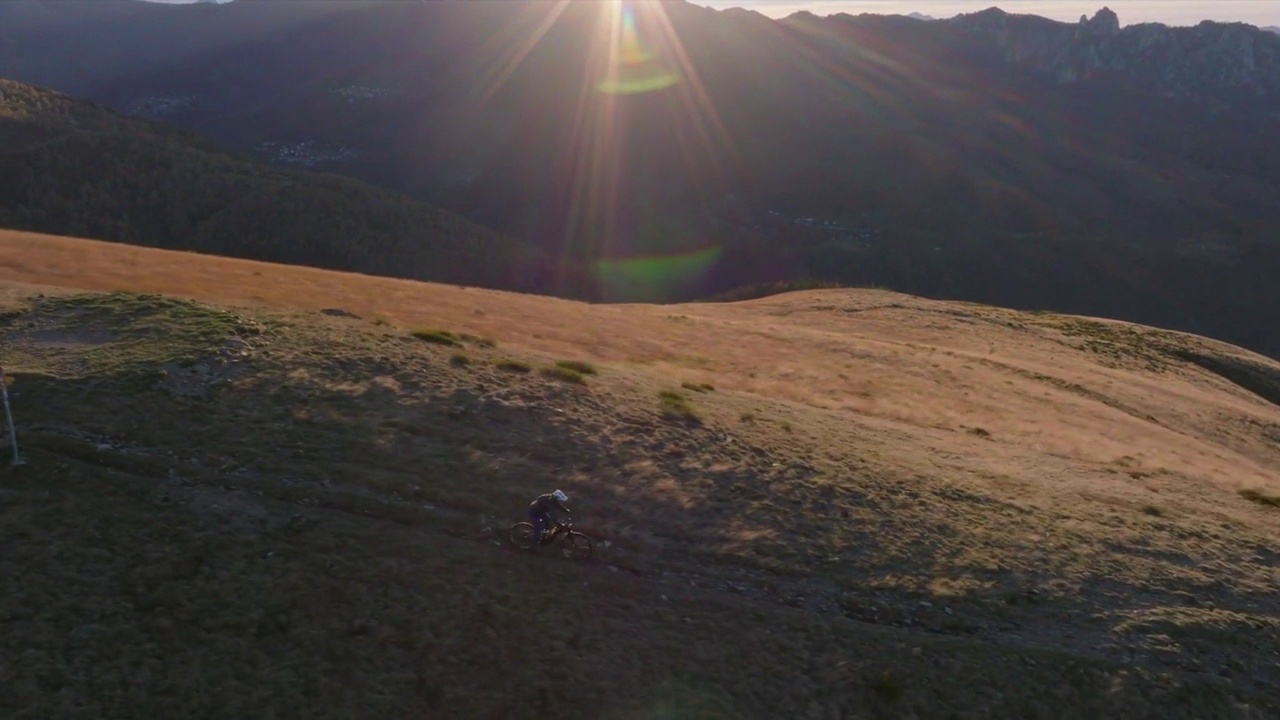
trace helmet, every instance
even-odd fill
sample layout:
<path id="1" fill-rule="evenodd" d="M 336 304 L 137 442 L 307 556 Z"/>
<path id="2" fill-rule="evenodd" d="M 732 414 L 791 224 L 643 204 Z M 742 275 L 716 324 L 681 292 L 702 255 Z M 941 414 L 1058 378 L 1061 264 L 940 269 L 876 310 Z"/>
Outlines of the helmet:
<path id="1" fill-rule="evenodd" d="M 568 496 L 561 490 L 557 489 L 552 494 L 555 498 L 562 502 L 568 502 Z"/>

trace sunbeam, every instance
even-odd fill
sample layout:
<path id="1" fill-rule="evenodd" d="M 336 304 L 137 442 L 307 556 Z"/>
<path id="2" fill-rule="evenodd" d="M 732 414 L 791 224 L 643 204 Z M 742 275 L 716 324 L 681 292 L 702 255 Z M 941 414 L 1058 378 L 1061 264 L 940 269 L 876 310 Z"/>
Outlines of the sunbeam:
<path id="1" fill-rule="evenodd" d="M 480 103 L 487 102 L 506 82 L 561 16 L 571 0 L 555 0 L 554 6 L 537 21 L 537 25 L 527 37 L 513 44 L 507 44 L 507 38 L 497 37 L 493 42 L 504 46 L 502 51 L 503 55 L 476 86 Z M 527 7 L 537 8 L 536 4 Z"/>
<path id="2" fill-rule="evenodd" d="M 658 136 L 658 144 L 679 149 L 678 156 L 686 174 L 708 190 L 708 183 L 728 187 L 724 159 L 737 160 L 729 135 L 677 33 L 663 2 L 619 0 L 608 7 L 608 49 L 603 74 L 598 83 L 600 113 L 617 135 L 603 139 L 615 150 L 611 160 L 628 165 L 610 165 L 605 183 L 588 181 L 587 188 L 609 187 L 613 193 L 627 188 L 633 195 L 627 199 L 634 215 L 627 223 L 612 214 L 622 205 L 619 198 L 591 198 L 586 202 L 611 209 L 601 223 L 592 226 L 595 278 L 605 296 L 625 290 L 655 300 L 670 299 L 696 286 L 721 257 L 721 248 L 697 231 L 672 220 L 672 209 L 664 202 L 646 196 L 636 174 L 642 161 L 635 154 L 646 152 L 635 144 L 639 135 Z M 669 99 L 656 105 L 619 104 L 624 96 L 664 95 Z M 631 153 L 619 153 L 616 146 L 630 140 Z"/>
<path id="3" fill-rule="evenodd" d="M 602 92 L 614 94 L 632 94 L 656 91 L 675 85 L 679 80 L 677 74 L 666 68 L 660 57 L 643 42 L 638 33 L 636 25 L 636 8 L 634 3 L 621 0 L 614 0 L 611 4 L 611 47 L 608 67 L 604 78 L 599 81 L 597 88 Z M 660 6 L 656 13 L 662 15 Z"/>
<path id="4" fill-rule="evenodd" d="M 743 161 L 669 14 L 678 11 L 657 0 L 610 0 L 598 3 L 556 2 L 524 4 L 503 32 L 489 36 L 482 54 L 490 58 L 482 76 L 469 87 L 465 106 L 474 118 L 494 109 L 527 111 L 534 126 L 556 105 L 572 109 L 562 127 L 546 127 L 547 136 L 532 129 L 529 137 L 542 137 L 544 150 L 533 150 L 529 157 L 540 157 L 546 174 L 544 200 L 563 204 L 563 220 L 543 235 L 542 243 L 559 254 L 557 273 L 561 287 L 576 277 L 589 280 L 597 293 L 608 296 L 613 286 L 660 300 L 689 294 L 720 260 L 720 247 L 689 209 L 723 198 Z M 526 65 L 557 62 L 563 81 L 538 87 L 518 86 Z M 470 143 L 473 157 L 499 151 L 482 125 L 475 125 L 463 142 Z M 697 33 L 695 10 L 679 9 L 681 31 Z M 509 147 L 520 153 L 515 138 Z"/>

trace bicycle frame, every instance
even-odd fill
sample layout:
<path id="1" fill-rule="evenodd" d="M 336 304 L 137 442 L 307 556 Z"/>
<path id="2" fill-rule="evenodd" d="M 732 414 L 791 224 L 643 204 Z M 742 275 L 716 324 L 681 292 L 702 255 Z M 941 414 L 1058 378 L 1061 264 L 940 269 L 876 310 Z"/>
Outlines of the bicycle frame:
<path id="1" fill-rule="evenodd" d="M 568 532 L 569 528 L 567 524 L 560 522 L 553 522 L 549 528 L 544 532 L 540 544 L 545 545 L 549 544 L 560 535 L 562 530 Z"/>

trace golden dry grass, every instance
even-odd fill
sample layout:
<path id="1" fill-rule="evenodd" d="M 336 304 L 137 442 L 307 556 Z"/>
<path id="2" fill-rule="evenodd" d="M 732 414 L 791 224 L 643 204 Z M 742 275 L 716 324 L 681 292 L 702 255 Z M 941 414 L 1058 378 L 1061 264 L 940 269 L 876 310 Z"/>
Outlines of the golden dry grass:
<path id="1" fill-rule="evenodd" d="M 1202 338 L 1106 322 L 919 299 L 885 291 L 815 290 L 732 304 L 600 305 L 175 253 L 24 233 L 0 233 L 0 285 L 15 308 L 32 292 L 127 290 L 255 309 L 269 329 L 270 348 L 253 348 L 254 375 L 228 381 L 234 391 L 215 416 L 229 447 L 262 467 L 250 475 L 268 492 L 300 465 L 327 469 L 350 489 L 334 506 L 356 502 L 372 518 L 402 516 L 385 493 L 466 514 L 515 515 L 528 494 L 562 483 L 590 509 L 583 522 L 613 544 L 608 561 L 641 577 L 647 603 L 679 586 L 711 592 L 727 625 L 704 640 L 727 654 L 752 613 L 773 619 L 776 605 L 800 610 L 849 642 L 866 642 L 896 658 L 889 680 L 879 664 L 856 664 L 860 686 L 878 700 L 853 700 L 819 683 L 805 712 L 818 717 L 840 704 L 814 699 L 833 691 L 858 712 L 949 717 L 954 702 L 927 699 L 929 683 L 950 682 L 890 648 L 941 651 L 929 637 L 961 638 L 972 663 L 992 663 L 983 682 L 1034 676 L 1026 664 L 1003 665 L 1006 650 L 1021 658 L 1045 648 L 1066 653 L 1047 678 L 1074 664 L 1164 675 L 1229 700 L 1208 706 L 1142 693 L 1144 706 L 1119 691 L 1110 712 L 1160 718 L 1198 707 L 1200 716 L 1247 717 L 1242 704 L 1280 694 L 1277 510 L 1239 491 L 1270 498 L 1280 492 L 1280 408 L 1222 375 L 1183 359 L 1191 351 L 1280 372 L 1276 362 Z M 7 334 L 4 359 L 21 370 L 68 374 L 85 347 L 115 347 L 112 329 L 57 325 Z M 318 428 L 331 444 L 301 440 L 291 459 L 274 459 L 263 448 L 255 413 L 280 413 Z M 786 636 L 785 661 L 831 674 L 851 660 L 834 649 Z M 411 340 L 413 328 L 439 328 L 456 336 L 493 338 L 466 348 L 467 363 L 449 364 L 459 348 Z M 565 357 L 597 371 L 584 386 L 502 368 L 556 367 Z M 1060 717 L 1038 701 L 995 700 L 991 712 Z M 152 447 L 181 444 L 156 429 L 115 427 Z M 699 425 L 664 417 L 661 392 L 697 413 Z M 742 717 L 743 675 L 717 670 Z M 1067 692 L 1067 716 L 1086 715 L 1094 700 Z M 639 634 L 670 631 L 665 618 L 644 616 Z M 339 307 L 364 319 L 324 318 L 316 311 Z M 795 705 L 763 699 L 762 717 Z M 1035 697 L 1036 687 L 1002 688 L 1009 697 Z M 78 414 L 81 426 L 108 422 L 94 414 Z M 895 629 L 872 643 L 866 627 Z"/>
<path id="2" fill-rule="evenodd" d="M 593 305 L 552 298 L 430 284 L 0 230 L 0 280 L 78 290 L 151 292 L 228 305 L 317 310 L 334 307 L 403 327 L 442 325 L 550 356 L 591 358 L 595 362 L 640 368 L 651 373 L 825 409 L 851 411 L 857 417 L 912 431 L 949 430 L 965 425 L 983 428 L 997 438 L 1001 449 L 981 445 L 990 472 L 1024 473 L 1045 457 L 1105 467 L 1126 463 L 1138 471 L 1169 471 L 1232 489 L 1245 486 L 1280 492 L 1273 440 L 1227 429 L 1221 418 L 1263 425 L 1277 421 L 1276 407 L 1206 371 L 1185 365 L 1157 374 L 1138 366 L 1106 367 L 1060 330 L 1051 317 L 913 298 L 884 291 L 810 291 L 727 305 Z M 1234 355 L 1258 358 L 1247 351 L 1202 339 L 1165 332 L 1166 336 Z M 972 438 L 956 437 L 954 451 L 969 451 Z"/>

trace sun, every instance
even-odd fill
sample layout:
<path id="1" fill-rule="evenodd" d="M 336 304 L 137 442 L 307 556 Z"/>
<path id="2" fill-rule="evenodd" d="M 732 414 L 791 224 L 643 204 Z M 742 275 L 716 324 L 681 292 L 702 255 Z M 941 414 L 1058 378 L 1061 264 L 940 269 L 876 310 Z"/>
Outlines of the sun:
<path id="1" fill-rule="evenodd" d="M 687 52 L 680 31 L 695 37 L 697 29 L 675 15 L 689 10 L 658 0 L 612 0 L 577 3 L 561 0 L 533 5 L 511 32 L 493 40 L 498 55 L 475 93 L 483 101 L 491 97 L 541 45 L 551 49 L 544 57 L 560 57 L 564 74 L 583 78 L 563 127 L 564 149 L 548 162 L 545 173 L 548 195 L 564 203 L 564 223 L 544 242 L 559 249 L 561 272 L 588 266 L 602 295 L 611 295 L 610 288 L 658 300 L 690 292 L 720 259 L 720 249 L 710 237 L 673 236 L 664 199 L 636 179 L 646 174 L 642 136 L 650 145 L 675 149 L 688 168 L 689 181 L 709 196 L 720 194 L 725 162 L 738 158 L 720 117 Z"/>
<path id="2" fill-rule="evenodd" d="M 602 92 L 614 94 L 631 94 L 656 91 L 671 87 L 679 82 L 679 75 L 668 67 L 664 59 L 641 38 L 637 28 L 637 2 L 624 0 L 612 0 L 610 10 L 605 16 L 610 26 L 607 31 L 609 46 L 606 65 L 596 88 Z M 649 2 L 642 5 L 643 9 L 658 13 L 666 13 L 658 3 Z"/>

